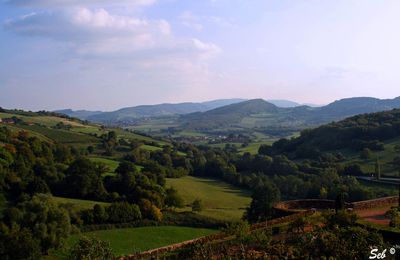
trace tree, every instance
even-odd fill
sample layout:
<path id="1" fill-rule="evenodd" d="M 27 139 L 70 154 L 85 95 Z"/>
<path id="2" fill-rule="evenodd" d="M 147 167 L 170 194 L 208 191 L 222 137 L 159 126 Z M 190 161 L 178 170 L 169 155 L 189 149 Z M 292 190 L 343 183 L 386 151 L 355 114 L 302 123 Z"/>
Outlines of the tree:
<path id="1" fill-rule="evenodd" d="M 181 208 L 184 206 L 184 202 L 181 196 L 179 195 L 177 190 L 172 187 L 168 189 L 166 189 L 166 192 L 165 205 L 169 207 L 180 208 Z"/>
<path id="2" fill-rule="evenodd" d="M 113 203 L 108 207 L 107 207 L 106 211 L 108 215 L 108 220 L 113 223 L 125 223 L 134 221 L 139 220 L 143 217 L 139 208 L 136 204 L 130 204 L 127 202 L 115 202 L 117 203 Z"/>
<path id="3" fill-rule="evenodd" d="M 379 160 L 377 157 L 375 164 L 375 175 L 377 180 L 380 180 L 381 176 L 381 169 Z"/>
<path id="4" fill-rule="evenodd" d="M 256 188 L 252 196 L 252 200 L 250 205 L 247 209 L 244 217 L 250 222 L 264 221 L 271 217 L 273 212 L 272 211 L 273 206 L 280 198 L 280 192 L 277 186 L 273 183 L 267 182 L 262 186 L 256 187 Z"/>
<path id="5" fill-rule="evenodd" d="M 106 260 L 113 259 L 114 257 L 112 249 L 109 243 L 95 238 L 89 238 L 82 236 L 79 240 L 73 247 L 69 255 L 69 259 L 74 260 Z"/>
<path id="6" fill-rule="evenodd" d="M 201 200 L 199 199 L 195 199 L 192 204 L 192 211 L 195 212 L 199 212 L 203 210 L 203 204 Z"/>
<path id="7" fill-rule="evenodd" d="M 97 224 L 105 223 L 108 219 L 108 215 L 105 209 L 102 205 L 96 204 L 95 204 L 93 208 L 93 219 L 94 223 L 99 223 Z"/>
<path id="8" fill-rule="evenodd" d="M 345 202 L 343 193 L 339 193 L 336 197 L 335 204 L 335 210 L 337 214 L 339 211 L 344 209 L 345 207 Z"/>
<path id="9" fill-rule="evenodd" d="M 0 226 L 0 255 L 1 259 L 6 260 L 35 260 L 41 258 L 41 253 L 40 242 L 36 239 L 33 236 L 29 229 L 25 228 L 21 228 L 17 226 L 10 228 L 5 225 L 1 223 Z"/>
<path id="10" fill-rule="evenodd" d="M 50 196 L 42 194 L 34 195 L 31 200 L 25 201 L 17 205 L 17 208 L 13 211 L 16 212 L 12 218 L 10 215 L 10 211 L 8 211 L 8 218 L 12 225 L 18 225 L 22 228 L 28 229 L 40 243 L 41 250 L 43 253 L 47 253 L 49 249 L 58 248 L 62 245 L 64 239 L 70 234 L 71 228 L 70 219 L 67 211 L 61 208 L 54 202 Z"/>
<path id="11" fill-rule="evenodd" d="M 360 156 L 361 157 L 359 158 L 364 159 L 366 160 L 371 158 L 372 154 L 371 150 L 369 148 L 365 148 L 361 151 Z"/>
<path id="12" fill-rule="evenodd" d="M 272 151 L 272 146 L 266 144 L 262 144 L 259 148 L 258 150 L 258 154 L 263 155 L 270 155 Z"/>
<path id="13" fill-rule="evenodd" d="M 103 185 L 102 177 L 102 173 L 101 169 L 97 167 L 95 163 L 86 158 L 78 158 L 70 165 L 66 172 L 65 185 L 65 191 L 66 195 L 77 198 L 84 198 L 101 199 L 106 195 L 106 191 Z"/>

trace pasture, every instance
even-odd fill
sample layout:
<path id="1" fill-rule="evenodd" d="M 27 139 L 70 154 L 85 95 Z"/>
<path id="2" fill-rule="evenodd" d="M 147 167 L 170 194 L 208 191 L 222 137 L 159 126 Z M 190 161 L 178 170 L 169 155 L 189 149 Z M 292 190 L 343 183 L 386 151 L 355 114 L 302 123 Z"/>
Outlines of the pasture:
<path id="1" fill-rule="evenodd" d="M 80 211 L 81 210 L 92 209 L 95 204 L 98 204 L 104 206 L 108 206 L 109 204 L 110 203 L 87 200 L 76 199 L 60 197 L 52 197 L 53 200 L 59 205 L 68 205 L 75 209 L 76 210 Z"/>
<path id="2" fill-rule="evenodd" d="M 348 159 L 344 164 L 351 163 L 356 163 L 360 164 L 362 170 L 366 173 L 375 173 L 375 165 L 378 158 L 381 170 L 381 174 L 392 176 L 399 176 L 400 168 L 391 163 L 395 157 L 400 156 L 400 154 L 395 151 L 395 146 L 400 144 L 400 138 L 396 138 L 388 141 L 384 143 L 385 145 L 385 151 L 380 151 L 372 152 L 370 159 L 361 159 L 359 153 L 352 151 L 341 151 Z"/>
<path id="3" fill-rule="evenodd" d="M 130 228 L 106 230 L 94 231 L 71 236 L 67 241 L 67 245 L 70 246 L 74 245 L 80 236 L 93 237 L 109 242 L 115 255 L 119 256 L 132 254 L 136 252 L 148 250 L 177 243 L 196 238 L 212 234 L 218 232 L 218 230 L 199 228 L 172 226 L 153 226 L 151 227 L 146 227 Z"/>
<path id="4" fill-rule="evenodd" d="M 176 179 L 168 178 L 166 186 L 171 186 L 178 190 L 178 193 L 183 197 L 185 205 L 188 205 L 181 210 L 191 210 L 190 205 L 196 198 L 201 199 L 204 206 L 204 209 L 198 214 L 221 220 L 231 221 L 238 220 L 242 217 L 246 207 L 250 204 L 251 200 L 250 196 L 250 192 L 239 189 L 233 186 L 214 179 L 199 178 L 190 176 L 180 178 Z"/>

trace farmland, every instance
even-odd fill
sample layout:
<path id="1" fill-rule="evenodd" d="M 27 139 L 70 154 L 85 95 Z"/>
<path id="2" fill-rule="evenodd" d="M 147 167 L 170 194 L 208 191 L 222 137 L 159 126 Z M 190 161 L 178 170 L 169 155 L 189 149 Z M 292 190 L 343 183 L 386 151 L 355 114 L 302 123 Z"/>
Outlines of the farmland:
<path id="1" fill-rule="evenodd" d="M 160 226 L 156 227 L 148 227 L 130 228 L 107 230 L 97 231 L 84 233 L 83 235 L 89 237 L 94 237 L 109 242 L 115 255 L 126 255 L 141 251 L 147 250 L 164 246 L 208 235 L 217 232 L 218 230 L 198 228 L 167 226 Z M 75 235 L 70 237 L 67 243 L 70 247 L 79 239 L 80 235 Z"/>
<path id="2" fill-rule="evenodd" d="M 238 220 L 243 216 L 244 210 L 250 203 L 250 192 L 243 191 L 230 185 L 217 180 L 193 177 L 192 176 L 188 176 L 177 179 L 167 179 L 167 186 L 171 186 L 178 190 L 178 191 L 183 198 L 186 205 L 191 204 L 196 199 L 201 199 L 204 205 L 204 210 L 199 213 L 199 214 L 210 217 L 223 220 Z M 187 207 L 182 210 L 191 210 Z"/>
<path id="3" fill-rule="evenodd" d="M 53 197 L 53 199 L 57 204 L 62 205 L 69 205 L 76 210 L 80 211 L 81 210 L 92 209 L 95 204 L 100 204 L 98 205 L 106 206 L 110 203 L 102 202 L 87 200 L 77 199 L 58 197 Z"/>

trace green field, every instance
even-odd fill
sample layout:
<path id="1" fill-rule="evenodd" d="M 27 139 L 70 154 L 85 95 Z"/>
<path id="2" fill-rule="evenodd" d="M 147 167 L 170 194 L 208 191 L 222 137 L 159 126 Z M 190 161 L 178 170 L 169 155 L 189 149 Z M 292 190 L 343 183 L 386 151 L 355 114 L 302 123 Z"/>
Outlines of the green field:
<path id="1" fill-rule="evenodd" d="M 361 159 L 359 153 L 352 151 L 341 151 L 348 159 L 344 164 L 351 163 L 357 163 L 361 165 L 362 170 L 366 173 L 374 173 L 375 169 L 376 160 L 378 159 L 380 164 L 381 172 L 383 174 L 393 176 L 399 176 L 399 170 L 396 166 L 391 163 L 396 156 L 400 156 L 400 154 L 396 152 L 394 148 L 396 145 L 400 145 L 400 138 L 396 138 L 385 142 L 385 151 L 372 152 L 370 159 Z"/>
<path id="2" fill-rule="evenodd" d="M 104 230 L 84 233 L 80 235 L 71 236 L 67 242 L 67 246 L 71 246 L 83 235 L 89 237 L 95 237 L 104 241 L 109 241 L 115 255 L 119 256 L 132 254 L 139 251 L 143 251 L 169 245 L 196 238 L 212 234 L 218 232 L 217 230 L 209 229 L 172 226 L 160 226 L 158 227 L 148 227 L 128 228 L 122 229 Z"/>
<path id="3" fill-rule="evenodd" d="M 62 143 L 71 144 L 75 143 L 84 144 L 89 144 L 98 142 L 98 140 L 94 137 L 87 135 L 70 131 L 50 128 L 44 126 L 36 125 L 18 125 L 18 127 L 27 130 L 31 131 L 36 132 L 49 138 L 57 142 Z"/>
<path id="4" fill-rule="evenodd" d="M 246 207 L 251 203 L 250 192 L 241 190 L 230 185 L 217 180 L 203 178 L 199 178 L 190 176 L 175 179 L 167 178 L 167 186 L 171 186 L 177 189 L 179 193 L 183 198 L 186 205 L 191 204 L 194 200 L 198 198 L 202 200 L 205 209 L 198 214 L 218 219 L 230 221 L 235 220 L 239 220 L 242 216 Z M 186 207 L 182 210 L 190 210 L 190 207 Z"/>
<path id="5" fill-rule="evenodd" d="M 100 202 L 88 200 L 75 199 L 69 198 L 57 197 L 53 197 L 53 199 L 57 204 L 62 205 L 72 205 L 73 208 L 77 210 L 79 210 L 92 209 L 95 204 L 106 206 L 110 204 L 105 202 Z"/>
<path id="6" fill-rule="evenodd" d="M 101 163 L 105 164 L 108 168 L 109 169 L 107 173 L 105 173 L 106 177 L 108 175 L 115 175 L 115 171 L 116 169 L 119 165 L 119 161 L 114 160 L 100 157 L 90 157 L 89 159 L 94 162 Z"/>

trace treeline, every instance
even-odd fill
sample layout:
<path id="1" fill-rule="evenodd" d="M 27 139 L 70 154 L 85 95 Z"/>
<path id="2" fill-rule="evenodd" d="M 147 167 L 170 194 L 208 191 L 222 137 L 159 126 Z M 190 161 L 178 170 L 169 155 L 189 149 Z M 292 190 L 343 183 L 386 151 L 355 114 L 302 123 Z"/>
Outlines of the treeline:
<path id="1" fill-rule="evenodd" d="M 383 142 L 392 138 L 400 137 L 400 109 L 394 109 L 394 110 L 376 113 L 359 115 L 346 119 L 342 121 L 329 124 L 317 128 L 302 131 L 299 137 L 291 139 L 282 139 L 272 145 L 269 150 L 269 154 L 280 154 L 284 153 L 297 158 L 316 158 L 321 155 L 321 152 L 332 150 L 345 149 L 350 149 L 358 151 L 365 149 L 378 151 L 384 149 Z"/>
<path id="2" fill-rule="evenodd" d="M 352 201 L 364 200 L 382 196 L 388 195 L 383 189 L 370 189 L 360 184 L 353 176 L 362 173 L 361 169 L 355 165 L 348 165 L 344 166 L 340 163 L 343 158 L 340 154 L 326 154 L 318 158 L 318 160 L 305 160 L 301 162 L 296 162 L 289 159 L 284 155 L 280 155 L 270 156 L 262 153 L 265 151 L 261 148 L 259 153 L 253 156 L 249 153 L 245 153 L 241 155 L 236 152 L 231 150 L 229 145 L 226 149 L 212 148 L 206 146 L 194 147 L 188 144 L 186 148 L 180 146 L 180 149 L 186 150 L 188 155 L 190 165 L 192 170 L 190 174 L 201 177 L 207 177 L 218 178 L 234 185 L 240 187 L 254 191 L 259 187 L 272 186 L 276 187 L 281 195 L 282 199 L 300 199 L 311 198 L 334 199 L 339 192 L 344 193 L 347 200 Z"/>

